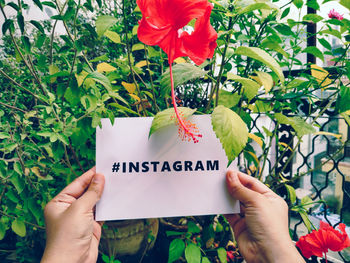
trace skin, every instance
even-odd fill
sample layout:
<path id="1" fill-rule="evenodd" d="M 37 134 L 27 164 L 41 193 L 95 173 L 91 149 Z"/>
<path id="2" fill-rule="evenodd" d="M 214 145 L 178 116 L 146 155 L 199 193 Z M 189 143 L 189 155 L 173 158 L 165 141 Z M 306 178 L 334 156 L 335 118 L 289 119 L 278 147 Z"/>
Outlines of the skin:
<path id="1" fill-rule="evenodd" d="M 265 262 L 301 263 L 305 262 L 296 249 L 289 235 L 288 224 L 288 207 L 284 200 L 259 181 L 254 178 L 240 172 L 228 171 L 226 178 L 228 189 L 233 198 L 240 200 L 241 204 L 241 214 L 225 215 L 232 227 L 241 253 L 248 263 Z M 98 246 L 101 235 L 101 225 L 94 220 L 94 209 L 95 205 L 102 195 L 104 184 L 104 176 L 96 173 L 95 168 L 92 168 L 70 184 L 48 203 L 45 209 L 45 217 L 47 236 L 45 251 L 41 262 L 59 263 L 82 262 L 96 262 L 98 254 Z"/>
<path id="2" fill-rule="evenodd" d="M 232 197 L 241 201 L 241 214 L 226 215 L 226 217 L 232 227 L 240 252 L 248 263 L 267 262 L 299 263 L 305 262 L 295 247 L 289 235 L 288 222 L 288 207 L 285 201 L 257 179 L 240 172 L 232 171 L 228 171 L 226 177 L 227 187 Z"/>
<path id="3" fill-rule="evenodd" d="M 98 254 L 98 246 L 101 235 L 101 225 L 94 220 L 94 210 L 95 205 L 100 198 L 103 191 L 105 180 L 103 175 L 97 174 L 94 167 L 75 180 L 64 189 L 46 205 L 44 213 L 45 217 L 47 238 L 45 251 L 41 262 L 44 263 L 48 262 L 52 263 L 61 262 L 67 263 L 74 262 L 96 262 Z"/>

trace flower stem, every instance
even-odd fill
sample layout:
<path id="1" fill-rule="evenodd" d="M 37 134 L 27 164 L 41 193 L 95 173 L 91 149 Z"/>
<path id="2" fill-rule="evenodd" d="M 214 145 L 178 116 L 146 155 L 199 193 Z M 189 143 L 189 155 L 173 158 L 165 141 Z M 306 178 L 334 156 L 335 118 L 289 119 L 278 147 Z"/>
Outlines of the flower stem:
<path id="1" fill-rule="evenodd" d="M 327 263 L 327 253 L 325 253 L 325 263 Z"/>
<path id="2" fill-rule="evenodd" d="M 172 101 L 174 109 L 178 123 L 181 129 L 183 129 L 184 134 L 186 137 L 186 135 L 191 137 L 194 143 L 198 143 L 198 139 L 194 137 L 203 137 L 199 134 L 194 134 L 187 126 L 184 122 L 179 113 L 176 103 L 174 87 L 173 73 L 172 70 L 172 63 L 169 63 L 170 78 L 171 84 L 171 91 Z"/>

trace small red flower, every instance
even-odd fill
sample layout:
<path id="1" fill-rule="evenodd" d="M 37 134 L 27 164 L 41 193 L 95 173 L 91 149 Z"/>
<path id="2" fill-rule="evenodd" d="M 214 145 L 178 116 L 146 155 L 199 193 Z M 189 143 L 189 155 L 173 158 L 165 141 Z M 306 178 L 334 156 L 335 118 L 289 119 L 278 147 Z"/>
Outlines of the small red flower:
<path id="1" fill-rule="evenodd" d="M 318 231 L 314 230 L 311 233 L 301 237 L 300 238 L 296 245 L 300 249 L 302 253 L 306 258 L 309 258 L 313 255 L 320 257 L 327 253 L 329 249 L 333 251 L 340 251 L 350 246 L 350 240 L 345 230 L 345 225 L 341 222 L 338 227 L 340 231 L 336 230 L 327 223 L 320 221 L 320 228 Z"/>
<path id="2" fill-rule="evenodd" d="M 341 20 L 343 19 L 343 15 L 342 15 L 334 10 L 333 8 L 329 13 L 328 16 L 329 18 L 338 19 L 336 20 Z"/>
<path id="3" fill-rule="evenodd" d="M 172 101 L 177 119 L 177 124 L 180 126 L 179 133 L 182 138 L 191 140 L 198 142 L 197 137 L 201 137 L 194 124 L 184 119 L 182 119 L 178 111 L 176 103 L 172 70 L 172 63 L 177 57 L 188 56 L 198 65 L 203 63 L 207 58 L 211 58 L 217 45 L 216 40 L 218 35 L 210 23 L 210 16 L 213 6 L 206 0 L 136 0 L 143 16 L 139 22 L 138 33 L 138 37 L 140 41 L 148 45 L 157 45 L 167 54 L 170 69 L 171 89 Z M 196 19 L 193 32 L 188 33 L 185 27 L 190 21 Z"/>
<path id="4" fill-rule="evenodd" d="M 227 262 L 229 262 L 233 261 L 235 256 L 234 257 L 234 252 L 232 251 L 227 251 Z"/>

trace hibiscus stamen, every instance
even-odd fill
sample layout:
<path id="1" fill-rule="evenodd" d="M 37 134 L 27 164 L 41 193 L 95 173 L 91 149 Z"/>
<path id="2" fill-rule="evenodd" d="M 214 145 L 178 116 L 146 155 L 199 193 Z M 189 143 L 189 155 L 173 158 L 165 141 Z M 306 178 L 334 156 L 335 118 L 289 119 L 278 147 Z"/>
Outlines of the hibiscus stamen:
<path id="1" fill-rule="evenodd" d="M 172 101 L 176 117 L 176 124 L 179 127 L 178 132 L 180 137 L 184 142 L 184 140 L 191 141 L 191 138 L 195 144 L 196 143 L 200 141 L 195 137 L 199 138 L 203 136 L 200 134 L 198 129 L 196 125 L 190 121 L 185 118 L 183 113 L 179 113 L 176 102 L 176 100 L 174 88 L 174 83 L 172 69 L 172 63 L 169 63 L 170 78 L 171 84 L 171 91 Z"/>

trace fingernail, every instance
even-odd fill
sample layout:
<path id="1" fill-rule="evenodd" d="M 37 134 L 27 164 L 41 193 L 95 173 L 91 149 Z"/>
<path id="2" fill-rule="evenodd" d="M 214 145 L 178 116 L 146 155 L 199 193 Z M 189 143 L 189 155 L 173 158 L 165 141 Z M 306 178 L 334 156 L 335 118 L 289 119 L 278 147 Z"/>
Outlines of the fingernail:
<path id="1" fill-rule="evenodd" d="M 235 172 L 233 171 L 228 171 L 227 173 L 227 177 L 230 182 L 234 182 L 234 180 Z"/>

